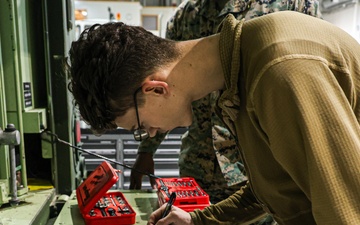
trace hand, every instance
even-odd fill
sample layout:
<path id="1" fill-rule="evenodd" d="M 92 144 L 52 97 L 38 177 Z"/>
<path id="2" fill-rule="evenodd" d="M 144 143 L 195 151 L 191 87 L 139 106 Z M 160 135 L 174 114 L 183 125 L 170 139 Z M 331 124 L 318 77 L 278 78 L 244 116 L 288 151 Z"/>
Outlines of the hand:
<path id="1" fill-rule="evenodd" d="M 167 204 L 163 204 L 160 208 L 155 211 L 150 215 L 147 225 L 170 225 L 168 224 L 175 225 L 194 225 L 192 221 L 191 217 L 189 213 L 175 206 L 171 206 L 171 210 L 167 216 L 163 218 L 161 218 L 165 209 L 166 205 Z"/>
<path id="2" fill-rule="evenodd" d="M 154 164 L 153 157 L 151 153 L 147 153 L 143 152 L 137 154 L 137 157 L 133 166 L 133 168 L 138 170 L 152 174 L 154 174 Z M 130 184 L 129 189 L 141 189 L 142 185 L 142 182 L 143 174 L 137 172 L 133 170 L 131 170 L 130 179 Z M 150 183 L 153 189 L 157 188 L 156 187 L 156 183 L 154 178 L 150 178 Z"/>

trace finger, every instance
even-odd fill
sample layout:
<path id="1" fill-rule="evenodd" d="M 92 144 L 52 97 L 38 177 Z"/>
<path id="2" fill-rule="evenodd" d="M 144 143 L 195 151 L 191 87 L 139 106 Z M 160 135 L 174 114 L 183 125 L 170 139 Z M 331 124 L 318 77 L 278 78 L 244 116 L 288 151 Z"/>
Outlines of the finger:
<path id="1" fill-rule="evenodd" d="M 134 178 L 135 177 L 130 176 L 130 182 L 129 189 L 135 189 L 136 182 Z"/>
<path id="2" fill-rule="evenodd" d="M 163 205 L 152 213 L 151 214 L 149 217 L 149 219 L 147 224 L 150 225 L 157 224 L 158 220 L 162 218 L 161 217 L 162 215 L 166 205 L 165 204 Z"/>
<path id="3" fill-rule="evenodd" d="M 141 182 L 139 185 L 139 182 L 134 182 L 133 187 L 134 190 L 140 190 L 142 185 Z"/>
<path id="4" fill-rule="evenodd" d="M 157 186 L 155 178 L 150 178 L 150 182 L 152 189 L 157 189 Z"/>
<path id="5" fill-rule="evenodd" d="M 130 184 L 129 189 L 133 190 L 137 190 L 141 189 L 141 184 L 142 182 L 135 178 L 130 178 Z"/>
<path id="6" fill-rule="evenodd" d="M 130 183 L 129 188 L 130 190 L 134 190 L 134 184 Z"/>
<path id="7" fill-rule="evenodd" d="M 172 217 L 171 213 L 171 211 L 168 215 L 163 218 L 161 218 L 157 221 L 156 225 L 167 225 L 171 224 L 171 225 L 175 224 L 175 223 Z"/>

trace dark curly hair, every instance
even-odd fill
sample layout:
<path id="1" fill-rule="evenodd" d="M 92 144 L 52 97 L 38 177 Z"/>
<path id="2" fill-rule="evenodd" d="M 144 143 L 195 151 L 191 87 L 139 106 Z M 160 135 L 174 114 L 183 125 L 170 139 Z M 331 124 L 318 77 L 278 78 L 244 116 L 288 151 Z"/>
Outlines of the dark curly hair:
<path id="1" fill-rule="evenodd" d="M 114 121 L 116 117 L 124 115 L 129 108 L 134 107 L 133 96 L 136 89 L 139 88 L 146 77 L 157 69 L 177 58 L 179 54 L 174 41 L 169 40 L 158 37 L 147 31 L 141 27 L 125 25 L 124 23 L 119 22 L 117 23 L 109 23 L 101 25 L 97 24 L 83 31 L 78 40 L 73 42 L 69 54 L 69 58 L 66 63 L 66 68 L 70 75 L 70 82 L 68 87 L 74 98 L 74 103 L 78 108 L 83 120 L 89 124 L 94 132 L 100 134 L 108 130 L 116 129 L 117 127 Z M 140 94 L 138 102 L 140 106 L 144 103 Z"/>

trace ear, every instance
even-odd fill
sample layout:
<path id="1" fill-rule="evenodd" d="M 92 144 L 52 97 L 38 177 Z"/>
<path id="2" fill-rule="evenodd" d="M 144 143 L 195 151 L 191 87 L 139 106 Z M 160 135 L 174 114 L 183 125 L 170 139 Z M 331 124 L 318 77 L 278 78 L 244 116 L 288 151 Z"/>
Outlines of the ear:
<path id="1" fill-rule="evenodd" d="M 142 92 L 145 94 L 151 94 L 168 96 L 170 92 L 169 88 L 167 83 L 163 81 L 149 80 L 148 80 L 144 82 L 142 88 Z"/>

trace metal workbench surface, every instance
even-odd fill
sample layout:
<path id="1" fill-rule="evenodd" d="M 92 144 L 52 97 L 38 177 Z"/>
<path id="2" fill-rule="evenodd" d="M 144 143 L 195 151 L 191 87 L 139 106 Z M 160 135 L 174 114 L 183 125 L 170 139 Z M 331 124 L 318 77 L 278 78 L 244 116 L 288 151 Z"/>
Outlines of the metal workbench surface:
<path id="1" fill-rule="evenodd" d="M 0 209 L 0 225 L 45 225 L 49 218 L 50 210 L 49 206 L 55 197 L 55 189 L 51 188 L 52 189 L 33 191 L 29 191 L 28 194 L 18 197 L 21 201 L 19 205 L 14 207 L 3 205 Z"/>
<path id="2" fill-rule="evenodd" d="M 155 190 L 111 190 L 111 192 L 121 191 L 130 205 L 135 210 L 136 214 L 136 220 L 135 225 L 146 225 L 150 214 L 158 208 L 158 198 Z M 76 196 L 76 192 L 74 190 L 68 201 L 64 205 L 54 224 L 55 225 L 85 225 L 85 222 L 80 212 L 77 202 Z"/>

